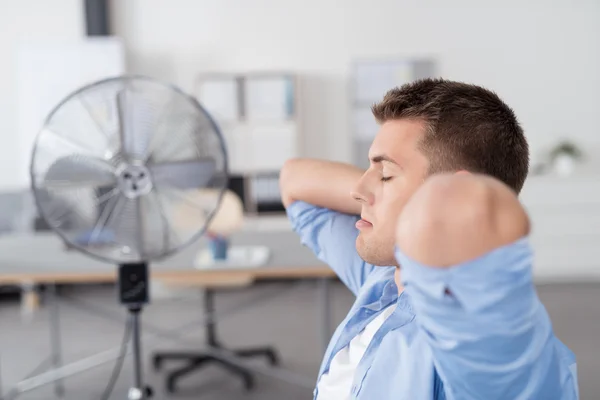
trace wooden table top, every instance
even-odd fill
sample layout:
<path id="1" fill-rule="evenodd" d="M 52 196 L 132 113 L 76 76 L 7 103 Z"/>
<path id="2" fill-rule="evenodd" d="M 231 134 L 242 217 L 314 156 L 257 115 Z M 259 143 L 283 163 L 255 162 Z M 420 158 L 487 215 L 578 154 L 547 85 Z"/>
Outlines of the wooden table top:
<path id="1" fill-rule="evenodd" d="M 334 272 L 325 264 L 316 258 L 310 250 L 301 245 L 298 236 L 292 232 L 242 232 L 232 237 L 232 245 L 266 245 L 272 250 L 267 264 L 256 267 L 234 266 L 205 268 L 199 269 L 194 267 L 194 261 L 198 253 L 206 244 L 203 238 L 170 257 L 150 264 L 151 278 L 169 284 L 224 286 L 243 285 L 259 279 L 285 279 L 335 277 Z M 85 255 L 79 251 L 66 249 L 61 239 L 54 233 L 38 233 L 0 236 L 0 285 L 13 285 L 53 283 L 62 284 L 85 283 L 108 283 L 116 281 L 116 266 Z"/>

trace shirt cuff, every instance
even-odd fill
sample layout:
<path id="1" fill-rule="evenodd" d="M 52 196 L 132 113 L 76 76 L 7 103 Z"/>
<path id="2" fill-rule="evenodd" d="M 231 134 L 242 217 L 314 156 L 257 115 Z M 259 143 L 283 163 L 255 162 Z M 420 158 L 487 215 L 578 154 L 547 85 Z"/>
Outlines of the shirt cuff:
<path id="1" fill-rule="evenodd" d="M 532 276 L 531 267 L 533 254 L 528 237 L 524 237 L 514 242 L 497 248 L 470 261 L 446 268 L 436 267 L 423 264 L 409 257 L 396 246 L 395 255 L 401 269 L 401 279 L 408 292 L 417 292 L 415 297 L 420 298 L 428 302 L 448 302 L 448 297 L 455 299 L 466 312 L 476 312 L 501 301 L 511 294 L 511 289 L 527 287 L 532 284 Z"/>

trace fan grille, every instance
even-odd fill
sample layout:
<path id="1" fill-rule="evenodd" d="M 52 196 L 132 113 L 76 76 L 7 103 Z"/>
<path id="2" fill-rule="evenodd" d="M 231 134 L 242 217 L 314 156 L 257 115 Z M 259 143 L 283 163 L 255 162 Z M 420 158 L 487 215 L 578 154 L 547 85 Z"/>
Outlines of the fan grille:
<path id="1" fill-rule="evenodd" d="M 196 101 L 175 87 L 144 77 L 119 77 L 89 85 L 70 95 L 51 112 L 36 140 L 31 165 L 32 188 L 40 214 L 55 231 L 70 245 L 103 260 L 120 263 L 139 262 L 162 258 L 195 240 L 204 230 L 217 209 L 227 184 L 227 159 L 223 139 L 214 121 Z M 197 226 L 190 226 L 186 219 L 199 221 Z"/>

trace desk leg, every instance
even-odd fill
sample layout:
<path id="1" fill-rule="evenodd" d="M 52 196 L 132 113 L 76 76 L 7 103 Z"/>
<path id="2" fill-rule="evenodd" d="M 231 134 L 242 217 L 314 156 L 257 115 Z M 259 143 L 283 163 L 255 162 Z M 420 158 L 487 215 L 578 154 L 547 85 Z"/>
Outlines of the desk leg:
<path id="1" fill-rule="evenodd" d="M 50 338 L 51 350 L 51 362 L 54 369 L 58 369 L 62 367 L 62 353 L 61 340 L 59 302 L 56 285 L 51 283 L 48 287 L 49 309 Z M 64 388 L 62 379 L 57 379 L 55 382 L 55 394 L 59 397 L 64 397 Z"/>
<path id="2" fill-rule="evenodd" d="M 319 304 L 321 315 L 321 340 L 323 352 L 324 354 L 331 338 L 331 328 L 330 295 L 329 290 L 330 282 L 330 278 L 320 278 L 318 284 L 319 284 L 320 298 L 320 304 Z"/>
<path id="3" fill-rule="evenodd" d="M 35 312 L 39 309 L 40 301 L 39 293 L 38 288 L 35 284 L 31 283 L 23 283 L 21 286 L 21 314 L 24 319 L 29 322 L 31 321 Z"/>

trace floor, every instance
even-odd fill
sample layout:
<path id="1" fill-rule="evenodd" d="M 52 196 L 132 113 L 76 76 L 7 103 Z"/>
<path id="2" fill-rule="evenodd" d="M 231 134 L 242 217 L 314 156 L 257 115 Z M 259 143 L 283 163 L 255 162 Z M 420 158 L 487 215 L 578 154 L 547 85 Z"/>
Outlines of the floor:
<path id="1" fill-rule="evenodd" d="M 197 399 L 216 400 L 241 399 L 256 400 L 284 399 L 289 400 L 310 399 L 322 352 L 318 327 L 320 318 L 316 283 L 300 281 L 264 283 L 246 289 L 224 290 L 218 293 L 216 300 L 217 313 L 223 315 L 219 319 L 219 332 L 223 342 L 232 347 L 272 344 L 279 350 L 286 372 L 276 379 L 262 361 L 250 362 L 258 370 L 256 386 L 252 392 L 245 392 L 242 383 L 217 367 L 211 366 L 183 380 L 177 396 L 167 396 L 163 389 L 163 374 L 152 370 L 150 363 L 145 364 L 146 379 L 155 390 L 155 399 Z M 597 343 L 600 331 L 600 283 L 588 284 L 556 284 L 539 286 L 540 296 L 551 314 L 556 333 L 578 356 L 581 399 L 597 399 L 600 392 L 600 348 Z M 119 345 L 123 331 L 124 312 L 115 302 L 113 288 L 92 286 L 63 289 L 60 315 L 62 320 L 65 362 L 70 362 Z M 31 316 L 22 312 L 17 299 L 1 296 L 0 301 L 0 376 L 4 392 L 9 386 L 33 370 L 48 352 L 47 317 L 45 309 Z M 178 299 L 159 297 L 142 313 L 145 325 L 143 346 L 148 354 L 155 349 L 202 348 L 203 332 L 199 326 L 187 327 L 190 321 L 201 318 L 199 293 L 195 292 L 178 292 Z M 113 361 L 66 379 L 66 400 L 99 399 L 112 371 Z M 336 323 L 342 319 L 353 301 L 352 296 L 340 283 L 332 284 L 332 316 Z M 128 358 L 110 399 L 126 399 L 132 375 L 132 366 Z M 55 398 L 51 384 L 18 396 L 24 400 L 47 400 Z M 157 336 L 153 327 L 181 335 L 184 342 L 177 343 Z M 251 306 L 243 312 L 235 311 L 241 305 Z"/>

